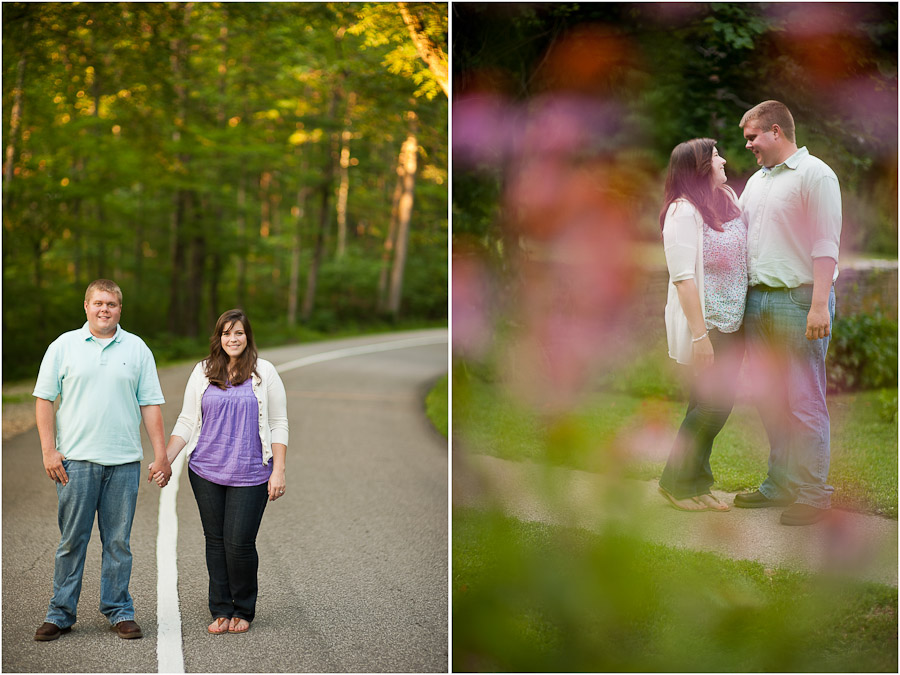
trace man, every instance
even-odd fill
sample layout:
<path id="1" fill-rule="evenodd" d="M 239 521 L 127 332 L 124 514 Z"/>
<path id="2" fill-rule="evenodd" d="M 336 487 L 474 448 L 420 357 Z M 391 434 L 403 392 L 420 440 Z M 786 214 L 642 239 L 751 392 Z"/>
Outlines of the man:
<path id="1" fill-rule="evenodd" d="M 128 589 L 133 561 L 129 544 L 138 491 L 142 450 L 139 425 L 143 419 L 154 451 L 154 466 L 171 476 L 171 469 L 166 455 L 163 423 L 160 405 L 164 402 L 152 353 L 140 338 L 121 329 L 122 291 L 114 282 L 102 279 L 91 282 L 86 291 L 84 305 L 87 321 L 82 328 L 62 334 L 49 347 L 43 359 L 35 387 L 37 425 L 46 473 L 57 484 L 58 516 L 61 538 L 55 561 L 53 596 L 43 625 L 36 632 L 34 640 L 51 641 L 70 631 L 75 621 L 87 548 L 96 512 L 102 544 L 100 609 L 120 638 L 142 638 L 142 631 L 134 619 L 134 606 Z M 54 423 L 54 400 L 61 395 L 61 401 Z"/>
<path id="2" fill-rule="evenodd" d="M 739 201 L 748 227 L 748 261 L 749 287 L 744 321 L 747 337 L 751 377 L 759 377 L 764 387 L 758 408 L 770 441 L 769 474 L 757 491 L 735 496 L 735 506 L 749 508 L 788 506 L 779 519 L 784 525 L 808 525 L 820 521 L 828 512 L 833 488 L 827 484 L 830 456 L 830 422 L 826 402 L 825 360 L 835 309 L 834 282 L 836 278 L 842 217 L 840 187 L 835 173 L 823 162 L 796 145 L 793 117 L 787 107 L 778 101 L 764 101 L 747 112 L 740 121 L 747 146 L 762 168 L 750 178 Z"/>

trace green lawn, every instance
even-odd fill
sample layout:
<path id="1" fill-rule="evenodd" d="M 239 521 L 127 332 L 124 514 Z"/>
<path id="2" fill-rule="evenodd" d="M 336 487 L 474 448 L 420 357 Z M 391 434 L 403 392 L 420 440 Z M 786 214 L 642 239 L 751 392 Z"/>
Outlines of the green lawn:
<path id="1" fill-rule="evenodd" d="M 836 582 L 797 572 L 768 569 L 758 563 L 732 560 L 640 542 L 618 531 L 595 535 L 586 531 L 521 522 L 494 514 L 457 508 L 453 515 L 453 671 L 640 672 L 897 672 L 897 589 L 876 584 Z"/>
<path id="2" fill-rule="evenodd" d="M 503 458 L 544 462 L 600 473 L 615 468 L 632 478 L 658 478 L 684 412 L 685 402 L 635 394 L 631 391 L 606 390 L 590 396 L 575 410 L 565 417 L 542 418 L 502 393 L 501 388 L 458 370 L 454 376 L 454 433 L 473 450 Z M 867 391 L 828 396 L 832 420 L 832 458 L 829 481 L 835 487 L 834 506 L 897 517 L 897 424 L 893 391 Z M 711 462 L 718 490 L 737 491 L 756 488 L 767 475 L 768 442 L 755 408 L 739 403 L 716 441 Z M 652 391 L 667 391 L 673 388 L 657 375 L 636 372 L 636 379 L 653 380 Z M 639 389 L 647 391 L 651 384 L 639 383 Z"/>

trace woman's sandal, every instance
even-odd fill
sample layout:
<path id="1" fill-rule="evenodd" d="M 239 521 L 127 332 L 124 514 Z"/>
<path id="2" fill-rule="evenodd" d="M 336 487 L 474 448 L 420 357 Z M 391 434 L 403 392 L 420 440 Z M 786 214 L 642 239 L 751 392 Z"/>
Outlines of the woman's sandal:
<path id="1" fill-rule="evenodd" d="M 725 512 L 730 510 L 730 506 L 710 493 L 698 496 L 696 499 L 698 499 L 709 507 L 709 510 Z"/>
<path id="2" fill-rule="evenodd" d="M 230 619 L 227 617 L 218 617 L 208 628 L 208 633 L 215 635 L 219 635 L 224 634 L 229 631 L 230 625 Z"/>
<path id="3" fill-rule="evenodd" d="M 250 623 L 245 619 L 233 617 L 229 626 L 228 631 L 230 633 L 245 633 L 249 631 L 250 627 Z M 245 623 L 245 627 L 241 627 L 241 622 Z"/>
<path id="4" fill-rule="evenodd" d="M 673 495 L 663 488 L 659 487 L 659 491 L 671 504 L 676 509 L 688 512 L 701 512 L 710 510 L 714 510 L 709 504 L 701 500 L 697 497 L 692 497 L 680 500 L 675 498 Z M 688 508 L 680 504 L 687 501 L 690 501 L 703 507 L 701 508 Z"/>

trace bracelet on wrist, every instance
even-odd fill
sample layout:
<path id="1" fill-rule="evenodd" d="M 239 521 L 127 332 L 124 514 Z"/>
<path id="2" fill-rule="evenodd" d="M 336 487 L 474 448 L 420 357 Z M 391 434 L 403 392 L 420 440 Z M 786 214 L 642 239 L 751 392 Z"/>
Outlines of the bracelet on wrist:
<path id="1" fill-rule="evenodd" d="M 694 338 L 692 338 L 692 343 L 696 343 L 707 337 L 708 337 L 708 329 L 704 334 L 698 337 Z"/>

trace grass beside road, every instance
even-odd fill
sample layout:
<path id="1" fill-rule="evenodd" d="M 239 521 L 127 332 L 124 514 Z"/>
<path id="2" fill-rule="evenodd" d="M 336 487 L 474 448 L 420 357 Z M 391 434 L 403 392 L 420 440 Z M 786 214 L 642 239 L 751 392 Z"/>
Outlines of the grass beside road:
<path id="1" fill-rule="evenodd" d="M 425 402 L 427 415 L 437 431 L 447 438 L 449 431 L 449 411 L 448 398 L 449 376 L 445 375 L 434 385 L 427 395 Z"/>
<path id="2" fill-rule="evenodd" d="M 627 477 L 646 480 L 659 477 L 684 412 L 685 402 L 612 391 L 595 392 L 567 416 L 544 420 L 502 393 L 501 388 L 457 370 L 454 381 L 454 431 L 472 450 L 507 459 L 542 462 L 599 473 L 623 465 Z M 885 403 L 893 391 L 882 390 L 828 396 L 832 422 L 832 457 L 829 481 L 835 488 L 833 504 L 838 507 L 897 517 L 898 470 L 896 417 L 891 417 Z M 717 490 L 739 491 L 757 488 L 766 475 L 769 443 L 755 408 L 739 403 L 716 441 L 711 460 Z"/>
<path id="3" fill-rule="evenodd" d="M 768 569 L 759 564 L 641 542 L 620 533 L 595 534 L 580 530 L 523 522 L 493 514 L 458 508 L 453 513 L 453 671 L 642 672 L 897 672 L 897 589 L 872 583 L 841 584 L 798 572 Z"/>

